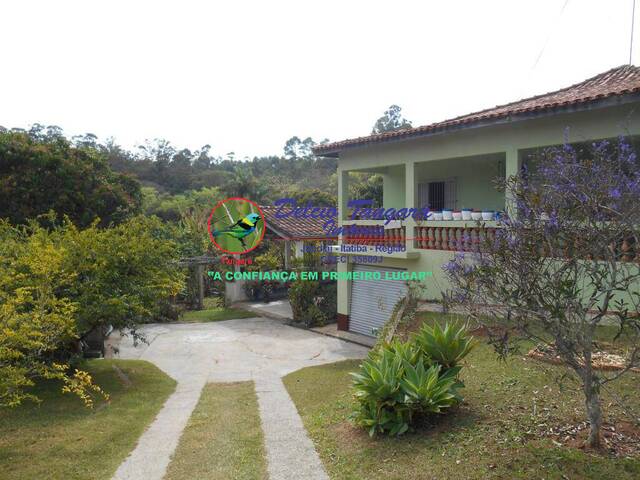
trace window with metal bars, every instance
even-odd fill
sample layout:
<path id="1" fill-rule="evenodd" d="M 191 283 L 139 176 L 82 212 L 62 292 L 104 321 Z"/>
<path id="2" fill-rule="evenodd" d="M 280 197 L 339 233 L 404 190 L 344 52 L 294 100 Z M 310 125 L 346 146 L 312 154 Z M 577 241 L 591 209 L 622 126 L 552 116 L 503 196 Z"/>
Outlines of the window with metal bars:
<path id="1" fill-rule="evenodd" d="M 427 207 L 432 211 L 440 211 L 444 209 L 449 209 L 454 210 L 457 206 L 457 186 L 455 178 L 447 180 L 418 183 L 418 207 L 422 208 Z"/>

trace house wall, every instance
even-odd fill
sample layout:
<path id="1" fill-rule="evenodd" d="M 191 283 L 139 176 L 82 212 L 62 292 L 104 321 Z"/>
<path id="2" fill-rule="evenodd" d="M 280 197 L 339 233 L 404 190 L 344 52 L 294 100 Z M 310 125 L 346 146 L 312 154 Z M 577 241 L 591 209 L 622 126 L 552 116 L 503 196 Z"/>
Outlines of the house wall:
<path id="1" fill-rule="evenodd" d="M 388 167 L 383 175 L 383 206 L 385 209 L 392 208 L 402 208 L 405 203 L 405 181 L 406 177 L 405 172 L 405 164 Z"/>
<path id="2" fill-rule="evenodd" d="M 573 113 L 563 113 L 556 116 L 483 127 L 472 127 L 460 131 L 398 142 L 351 148 L 341 152 L 338 166 L 339 170 L 364 169 L 400 164 L 411 165 L 417 162 L 432 161 L 470 157 L 480 155 L 508 152 L 512 154 L 519 149 L 557 145 L 563 143 L 565 131 L 568 127 L 569 141 L 576 141 L 616 137 L 622 135 L 640 133 L 640 103 L 634 103 L 599 110 Z"/>
<path id="3" fill-rule="evenodd" d="M 346 207 L 342 193 L 346 185 L 344 178 L 348 170 L 386 167 L 403 164 L 405 173 L 404 206 L 412 207 L 416 199 L 418 181 L 431 175 L 460 175 L 463 182 L 463 202 L 480 201 L 495 205 L 495 209 L 502 209 L 501 205 L 509 206 L 509 199 L 500 198 L 481 186 L 489 177 L 489 169 L 473 169 L 473 173 L 466 174 L 464 163 L 473 158 L 481 165 L 481 161 L 498 161 L 498 157 L 504 159 L 504 175 L 509 176 L 517 173 L 525 149 L 563 144 L 567 131 L 569 141 L 595 140 L 620 136 L 640 135 L 640 102 L 589 111 L 560 114 L 550 117 L 492 126 L 470 128 L 451 133 L 398 142 L 348 149 L 341 153 L 338 168 L 338 177 L 340 218 L 344 218 Z M 453 252 L 433 250 L 416 250 L 409 241 L 406 246 L 409 253 L 418 253 L 417 258 L 386 257 L 380 265 L 416 271 L 432 272 L 432 276 L 426 279 L 426 299 L 438 299 L 448 284 L 441 267 L 452 258 Z M 344 316 L 349 314 L 350 283 L 346 281 L 338 281 L 338 313 Z M 409 218 L 405 223 L 408 235 L 413 232 L 414 222 Z M 351 270 L 351 264 L 338 264 L 338 271 Z M 401 193 L 392 193 L 395 202 L 403 198 Z"/>
<path id="4" fill-rule="evenodd" d="M 505 154 L 496 154 L 492 155 L 484 155 L 459 159 L 415 163 L 415 206 L 418 201 L 418 183 L 456 179 L 456 209 L 469 208 L 478 209 L 503 210 L 505 205 L 504 193 L 498 191 L 494 186 L 493 180 L 497 177 L 504 177 L 505 171 Z"/>

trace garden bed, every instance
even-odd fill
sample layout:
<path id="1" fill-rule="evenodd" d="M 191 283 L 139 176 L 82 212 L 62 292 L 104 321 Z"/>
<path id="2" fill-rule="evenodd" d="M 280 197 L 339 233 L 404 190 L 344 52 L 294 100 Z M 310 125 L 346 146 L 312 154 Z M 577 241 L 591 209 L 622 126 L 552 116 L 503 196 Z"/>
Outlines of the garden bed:
<path id="1" fill-rule="evenodd" d="M 604 371 L 618 371 L 623 370 L 626 366 L 627 362 L 623 355 L 602 351 L 595 351 L 592 355 L 592 363 L 594 369 Z M 563 362 L 557 352 L 553 347 L 546 345 L 538 345 L 530 350 L 527 354 L 530 357 L 539 361 L 556 365 L 561 365 Z M 631 368 L 632 372 L 640 373 L 640 368 Z"/>
<path id="2" fill-rule="evenodd" d="M 596 453 L 605 453 L 611 456 L 621 458 L 636 458 L 640 457 L 640 427 L 628 421 L 619 421 L 615 423 L 607 423 L 602 426 L 602 436 L 603 446 L 601 451 Z M 570 424 L 557 427 L 551 427 L 547 434 L 556 446 L 563 445 L 572 448 L 585 449 L 585 445 L 589 432 L 589 426 L 587 422 L 581 422 L 576 424 Z"/>
<path id="3" fill-rule="evenodd" d="M 414 430 L 398 438 L 382 436 L 370 438 L 365 430 L 354 426 L 349 419 L 353 406 L 350 372 L 357 370 L 359 361 L 350 361 L 304 369 L 286 376 L 284 382 L 332 479 L 366 478 L 371 480 L 393 478 L 424 478 L 435 479 L 458 478 L 478 479 L 493 478 L 508 479 L 571 478 L 590 479 L 613 478 L 617 480 L 640 478 L 640 458 L 632 446 L 637 440 L 634 422 L 640 422 L 640 399 L 636 393 L 640 388 L 640 376 L 629 375 L 609 385 L 603 393 L 603 402 L 606 406 L 604 437 L 606 450 L 597 454 L 579 448 L 584 440 L 584 399 L 574 384 L 559 387 L 553 380 L 567 371 L 558 366 L 542 367 L 528 356 L 512 356 L 505 362 L 498 361 L 492 347 L 479 338 L 479 345 L 467 356 L 462 374 L 464 403 L 447 415 L 429 418 Z M 444 320 L 444 316 L 432 313 L 419 315 L 422 321 Z M 401 335 L 409 335 L 419 320 L 401 326 Z M 618 403 L 618 399 L 624 399 L 624 406 Z"/>

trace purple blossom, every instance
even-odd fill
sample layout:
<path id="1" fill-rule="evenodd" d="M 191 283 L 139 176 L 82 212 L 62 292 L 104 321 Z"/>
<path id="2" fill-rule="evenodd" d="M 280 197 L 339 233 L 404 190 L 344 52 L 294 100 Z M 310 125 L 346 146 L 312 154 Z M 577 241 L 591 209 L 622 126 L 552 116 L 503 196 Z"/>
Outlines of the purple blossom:
<path id="1" fill-rule="evenodd" d="M 614 188 L 610 190 L 609 189 L 609 194 L 612 198 L 617 199 L 621 198 L 622 196 L 622 195 L 619 188 Z"/>

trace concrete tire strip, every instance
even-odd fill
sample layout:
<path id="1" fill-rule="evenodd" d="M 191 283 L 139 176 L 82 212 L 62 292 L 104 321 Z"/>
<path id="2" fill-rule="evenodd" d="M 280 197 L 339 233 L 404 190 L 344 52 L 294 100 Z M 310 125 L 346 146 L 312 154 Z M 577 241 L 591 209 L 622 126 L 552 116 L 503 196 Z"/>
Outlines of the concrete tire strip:
<path id="1" fill-rule="evenodd" d="M 301 368 L 348 359 L 364 358 L 368 350 L 364 347 L 285 325 L 277 321 L 263 318 L 250 318 L 205 324 L 162 324 L 145 326 L 141 331 L 148 340 L 148 344 L 133 345 L 129 337 L 123 338 L 118 344 L 120 358 L 142 359 L 153 363 L 177 381 L 176 391 L 169 397 L 155 419 L 140 438 L 134 450 L 120 466 L 114 475 L 113 480 L 162 480 L 183 431 L 198 401 L 205 383 L 212 382 L 254 381 L 256 389 L 265 444 L 268 471 L 270 480 L 329 480 L 320 459 L 303 425 L 301 418 L 282 381 L 282 377 Z"/>
<path id="2" fill-rule="evenodd" d="M 309 438 L 297 410 L 286 389 L 280 377 L 275 376 L 267 377 L 256 380 L 256 386 L 267 455 L 268 471 L 270 480 L 289 480 L 294 479 L 317 480 L 329 480 L 312 442 Z"/>

